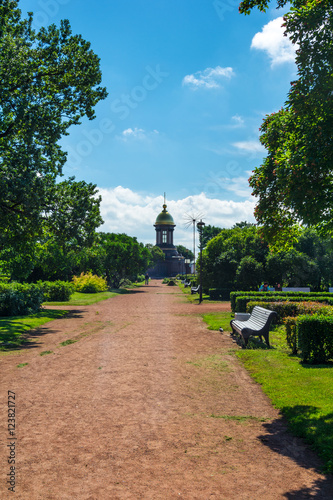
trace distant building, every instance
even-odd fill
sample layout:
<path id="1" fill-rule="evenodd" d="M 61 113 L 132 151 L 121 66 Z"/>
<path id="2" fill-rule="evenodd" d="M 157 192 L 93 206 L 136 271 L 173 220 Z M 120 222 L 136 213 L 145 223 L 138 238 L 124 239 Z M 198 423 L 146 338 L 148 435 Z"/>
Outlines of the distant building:
<path id="1" fill-rule="evenodd" d="M 159 263 L 148 271 L 151 277 L 172 277 L 178 274 L 185 274 L 185 264 L 184 262 L 185 258 L 178 253 L 174 244 L 173 243 L 173 236 L 175 225 L 173 218 L 167 210 L 167 205 L 164 203 L 162 212 L 157 217 L 154 225 L 156 233 L 156 244 L 163 252 L 165 256 L 165 260 Z"/>

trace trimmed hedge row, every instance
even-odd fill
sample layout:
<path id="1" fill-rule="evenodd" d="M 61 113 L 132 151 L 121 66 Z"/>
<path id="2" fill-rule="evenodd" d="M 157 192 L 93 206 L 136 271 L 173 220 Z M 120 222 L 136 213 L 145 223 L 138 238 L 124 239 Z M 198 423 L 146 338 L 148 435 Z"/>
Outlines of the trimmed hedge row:
<path id="1" fill-rule="evenodd" d="M 286 329 L 286 337 L 287 343 L 293 354 L 297 354 L 299 350 L 302 362 L 312 364 L 318 364 L 325 363 L 333 358 L 333 307 L 328 305 L 324 306 L 316 302 L 305 301 L 301 302 L 270 302 L 270 303 L 255 301 L 248 302 L 247 311 L 251 312 L 255 306 L 260 306 L 277 312 L 278 316 L 278 323 L 284 322 Z"/>
<path id="2" fill-rule="evenodd" d="M 306 297 L 294 296 L 269 296 L 265 295 L 255 296 L 240 296 L 236 298 L 236 304 L 235 308 L 236 312 L 247 312 L 247 304 L 252 301 L 257 301 L 266 304 L 273 302 L 312 302 L 316 301 L 316 302 L 328 304 L 332 304 L 331 300 L 327 297 L 321 296 L 313 296 L 311 295 Z"/>
<path id="3" fill-rule="evenodd" d="M 40 285 L 36 284 L 30 284 L 10 283 L 8 284 L 0 283 L 0 316 L 21 316 L 38 312 L 41 308 L 42 303 L 44 299 L 44 293 Z"/>
<path id="4" fill-rule="evenodd" d="M 278 292 L 272 291 L 268 292 L 250 291 L 232 291 L 230 293 L 231 309 L 234 314 L 236 310 L 236 301 L 237 297 L 243 296 L 250 297 L 257 296 L 262 301 L 263 296 L 268 297 L 273 297 L 277 300 L 281 297 L 295 298 L 295 297 L 303 299 L 303 298 L 313 298 L 313 300 L 317 300 L 317 297 L 323 297 L 327 298 L 327 303 L 333 304 L 333 294 L 329 292 Z M 244 311 L 236 311 L 239 312 L 246 312 Z"/>
<path id="5" fill-rule="evenodd" d="M 312 364 L 321 364 L 333 359 L 333 315 L 329 316 L 317 314 L 313 315 L 302 315 L 298 317 L 297 324 L 297 328 L 298 346 L 301 351 L 301 356 L 302 362 Z"/>
<path id="6" fill-rule="evenodd" d="M 229 301 L 230 299 L 230 294 L 232 290 L 229 288 L 210 288 L 208 292 L 209 292 L 210 300 L 214 300 Z"/>

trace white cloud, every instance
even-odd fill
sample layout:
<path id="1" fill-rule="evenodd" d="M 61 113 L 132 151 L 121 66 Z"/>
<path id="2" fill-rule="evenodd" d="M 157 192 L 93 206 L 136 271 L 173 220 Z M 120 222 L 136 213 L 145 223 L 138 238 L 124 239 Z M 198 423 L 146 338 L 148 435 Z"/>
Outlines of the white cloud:
<path id="1" fill-rule="evenodd" d="M 182 84 L 190 86 L 191 88 L 195 90 L 199 88 L 207 88 L 205 89 L 217 88 L 221 86 L 221 80 L 230 79 L 234 74 L 234 70 L 230 67 L 223 68 L 218 66 L 214 68 L 206 68 L 205 70 L 196 72 L 196 73 L 190 75 L 186 75 L 183 79 Z"/>
<path id="2" fill-rule="evenodd" d="M 292 44 L 289 38 L 284 36 L 284 28 L 282 27 L 283 21 L 283 17 L 278 17 L 264 26 L 261 32 L 256 33 L 252 40 L 251 47 L 252 48 L 265 51 L 271 59 L 271 65 L 272 67 L 280 64 L 294 62 L 295 60 L 295 51 L 298 47 Z"/>
<path id="3" fill-rule="evenodd" d="M 239 128 L 243 127 L 245 123 L 244 119 L 240 116 L 239 115 L 235 115 L 231 117 L 232 123 L 231 127 L 234 128 Z"/>
<path id="4" fill-rule="evenodd" d="M 138 193 L 121 186 L 114 188 L 100 188 L 98 192 L 102 195 L 101 213 L 105 223 L 98 230 L 108 232 L 125 233 L 131 236 L 136 236 L 139 242 L 155 244 L 155 230 L 153 226 L 157 216 L 161 212 L 163 203 L 163 196 L 155 197 Z M 249 196 L 249 189 L 245 193 L 245 178 L 233 179 L 230 185 L 230 192 L 247 196 L 246 200 L 241 202 L 208 198 L 205 193 L 202 193 L 177 200 L 167 200 L 167 209 L 174 219 L 176 226 L 174 237 L 174 244 L 187 246 L 192 249 L 192 234 L 191 229 L 185 229 L 186 214 L 203 214 L 204 223 L 220 227 L 232 227 L 236 222 L 245 221 L 254 222 L 253 212 L 255 203 L 254 197 Z"/>
<path id="5" fill-rule="evenodd" d="M 260 153 L 264 153 L 265 149 L 263 145 L 258 141 L 252 140 L 248 140 L 250 141 L 241 141 L 231 144 L 239 150 L 239 152 L 248 153 L 256 153 L 254 154 Z"/>
<path id="6" fill-rule="evenodd" d="M 125 142 L 130 139 L 143 140 L 144 140 L 160 133 L 156 130 L 151 131 L 153 132 L 148 132 L 143 129 L 135 127 L 134 129 L 130 128 L 127 129 L 122 132 L 120 136 L 116 136 L 118 140 L 119 139 L 125 141 Z"/>

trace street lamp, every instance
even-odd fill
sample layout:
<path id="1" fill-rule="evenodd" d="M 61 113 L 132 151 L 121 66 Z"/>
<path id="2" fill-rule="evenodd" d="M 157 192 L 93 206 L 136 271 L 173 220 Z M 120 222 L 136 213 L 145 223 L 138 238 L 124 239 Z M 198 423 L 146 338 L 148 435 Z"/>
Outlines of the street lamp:
<path id="1" fill-rule="evenodd" d="M 189 259 L 185 259 L 184 263 L 185 265 L 185 276 L 186 274 L 185 280 L 187 283 L 187 266 L 190 264 L 191 260 Z"/>
<path id="2" fill-rule="evenodd" d="M 201 303 L 203 299 L 202 298 L 202 255 L 203 245 L 202 236 L 203 228 L 205 225 L 201 218 L 200 222 L 197 223 L 197 226 L 199 234 L 200 248 L 200 281 L 199 300 L 199 304 Z"/>

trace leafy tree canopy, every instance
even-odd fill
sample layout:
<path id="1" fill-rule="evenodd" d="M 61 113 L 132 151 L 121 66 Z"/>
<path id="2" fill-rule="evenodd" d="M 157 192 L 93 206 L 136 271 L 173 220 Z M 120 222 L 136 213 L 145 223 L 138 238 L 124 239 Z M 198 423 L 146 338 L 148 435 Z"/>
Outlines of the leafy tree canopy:
<path id="1" fill-rule="evenodd" d="M 38 232 L 44 210 L 50 208 L 50 194 L 54 187 L 56 177 L 61 174 L 66 158 L 58 143 L 71 125 L 80 123 L 81 117 L 86 116 L 90 119 L 94 118 L 94 106 L 107 95 L 105 88 L 100 86 L 101 78 L 99 59 L 90 48 L 90 43 L 85 41 L 80 35 L 73 35 L 68 20 L 62 21 L 59 29 L 54 25 L 41 28 L 37 33 L 32 27 L 33 16 L 30 12 L 25 20 L 21 15 L 17 1 L 7 0 L 0 0 L 0 52 L 1 56 L 0 79 L 0 246 L 9 245 L 30 238 Z"/>
<path id="2" fill-rule="evenodd" d="M 291 4 L 291 10 L 284 18 L 285 33 L 297 47 L 296 60 L 298 71 L 298 79 L 292 83 L 285 105 L 279 112 L 266 116 L 262 126 L 260 140 L 267 150 L 268 154 L 262 165 L 255 170 L 249 181 L 254 193 L 258 198 L 255 214 L 258 223 L 264 226 L 263 230 L 270 243 L 283 240 L 292 242 L 291 231 L 300 224 L 319 227 L 325 232 L 331 232 L 333 228 L 333 81 L 332 65 L 333 61 L 333 9 L 331 0 L 317 0 L 307 1 L 293 0 Z M 269 1 L 253 0 L 243 1 L 240 7 L 241 12 L 247 13 L 255 6 L 262 10 L 268 7 Z M 282 6 L 287 2 L 279 1 L 277 5 Z"/>
<path id="3" fill-rule="evenodd" d="M 182 255 L 185 259 L 189 259 L 192 260 L 194 259 L 194 255 L 193 252 L 182 245 L 178 245 L 176 248 L 178 253 Z"/>

